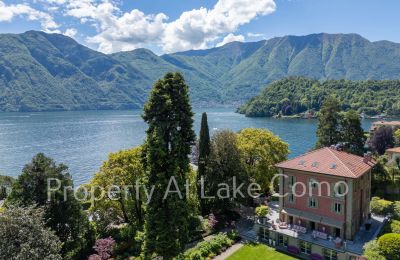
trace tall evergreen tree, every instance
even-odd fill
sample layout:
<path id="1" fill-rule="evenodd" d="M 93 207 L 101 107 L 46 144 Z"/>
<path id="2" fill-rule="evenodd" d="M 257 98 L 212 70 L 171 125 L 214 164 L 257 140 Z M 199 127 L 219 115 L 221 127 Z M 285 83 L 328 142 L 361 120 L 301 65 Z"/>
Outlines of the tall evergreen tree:
<path id="1" fill-rule="evenodd" d="M 147 132 L 147 139 L 145 147 L 146 155 L 147 186 L 150 191 L 153 186 L 154 191 L 146 210 L 145 235 L 143 249 L 143 255 L 145 259 L 150 259 L 155 255 L 161 256 L 165 259 L 171 259 L 182 252 L 188 239 L 188 227 L 189 211 L 186 199 L 182 199 L 177 193 L 169 194 L 165 196 L 172 177 L 174 177 L 178 187 L 173 184 L 171 190 L 179 189 L 184 197 L 186 193 L 185 186 L 185 179 L 190 170 L 189 155 L 195 140 L 195 134 L 192 129 L 193 121 L 193 115 L 189 99 L 188 87 L 180 73 L 167 73 L 164 78 L 155 83 L 148 101 L 145 105 L 143 118 L 149 125 Z"/>
<path id="2" fill-rule="evenodd" d="M 362 155 L 364 151 L 364 147 L 366 139 L 364 133 L 364 131 L 361 126 L 361 122 L 360 117 L 356 111 L 350 110 L 344 114 L 344 116 L 341 125 L 342 137 L 342 141 L 345 143 L 346 149 L 348 152 L 359 155 Z"/>
<path id="3" fill-rule="evenodd" d="M 317 131 L 317 135 L 318 139 L 316 144 L 316 148 L 327 147 L 336 144 L 340 141 L 340 110 L 341 112 L 339 101 L 333 96 L 329 96 L 322 105 L 318 119 L 319 119 Z"/>
<path id="4" fill-rule="evenodd" d="M 201 125 L 199 143 L 199 148 L 198 171 L 198 185 L 199 183 L 198 189 L 200 205 L 201 213 L 204 215 L 208 213 L 208 210 L 206 209 L 206 205 L 205 201 L 201 199 L 201 178 L 205 176 L 206 174 L 207 169 L 209 165 L 210 147 L 210 140 L 209 129 L 207 119 L 207 115 L 205 112 L 202 114 Z"/>

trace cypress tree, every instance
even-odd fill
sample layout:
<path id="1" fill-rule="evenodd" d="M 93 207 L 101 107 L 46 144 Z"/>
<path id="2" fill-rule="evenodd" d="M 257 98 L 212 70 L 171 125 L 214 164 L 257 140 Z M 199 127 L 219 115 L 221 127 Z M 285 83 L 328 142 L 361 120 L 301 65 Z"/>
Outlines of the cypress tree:
<path id="1" fill-rule="evenodd" d="M 340 125 L 340 113 L 341 109 L 340 108 L 339 101 L 333 96 L 329 96 L 322 105 L 318 119 L 319 119 L 317 131 L 317 135 L 318 139 L 317 141 L 316 148 L 326 147 L 337 144 L 341 140 Z"/>
<path id="2" fill-rule="evenodd" d="M 210 153 L 210 139 L 208 123 L 207 119 L 207 115 L 205 112 L 202 114 L 201 125 L 199 143 L 199 148 L 198 171 L 198 185 L 199 183 L 198 189 L 200 205 L 200 208 L 203 215 L 207 214 L 208 213 L 204 201 L 201 197 L 201 178 L 206 176 L 206 173 L 208 165 Z"/>
<path id="3" fill-rule="evenodd" d="M 177 186 L 184 197 L 186 193 L 185 186 L 185 179 L 190 169 L 188 156 L 195 139 L 195 135 L 192 129 L 193 121 L 193 115 L 189 99 L 188 88 L 182 76 L 178 73 L 167 73 L 164 78 L 155 83 L 148 101 L 145 105 L 143 118 L 148 123 L 147 138 L 145 146 L 146 156 L 145 165 L 147 173 L 147 188 L 149 192 L 154 186 L 154 191 L 146 210 L 145 234 L 143 248 L 143 255 L 145 259 L 151 259 L 156 255 L 161 256 L 165 259 L 171 259 L 182 252 L 188 239 L 188 226 L 189 212 L 187 200 L 182 198 L 176 193 L 165 196 L 172 177 L 176 180 Z M 177 190 L 173 183 L 171 190 Z"/>

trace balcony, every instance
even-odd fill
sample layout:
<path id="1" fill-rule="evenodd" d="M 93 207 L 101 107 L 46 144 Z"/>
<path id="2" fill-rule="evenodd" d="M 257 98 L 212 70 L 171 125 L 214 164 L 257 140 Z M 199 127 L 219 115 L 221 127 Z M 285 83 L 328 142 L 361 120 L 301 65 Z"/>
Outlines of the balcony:
<path id="1" fill-rule="evenodd" d="M 369 230 L 365 230 L 365 228 L 360 228 L 360 231 L 356 235 L 354 240 L 352 241 L 336 238 L 321 230 L 313 231 L 302 226 L 306 223 L 298 223 L 291 225 L 284 223 L 280 223 L 279 218 L 279 205 L 275 201 L 268 204 L 272 212 L 268 216 L 268 218 L 263 220 L 258 220 L 255 222 L 266 227 L 270 230 L 285 235 L 292 237 L 330 249 L 333 249 L 340 252 L 350 252 L 359 255 L 361 255 L 363 251 L 363 247 L 365 243 L 375 238 L 379 233 L 386 219 L 375 216 L 372 217 L 371 222 L 371 226 Z"/>

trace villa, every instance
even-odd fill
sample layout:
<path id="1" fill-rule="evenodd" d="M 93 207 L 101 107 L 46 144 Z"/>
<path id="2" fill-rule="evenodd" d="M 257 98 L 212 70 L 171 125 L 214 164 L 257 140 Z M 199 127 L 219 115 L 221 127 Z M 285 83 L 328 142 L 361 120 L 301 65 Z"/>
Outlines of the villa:
<path id="1" fill-rule="evenodd" d="M 362 259 L 363 245 L 377 236 L 384 223 L 385 219 L 370 215 L 369 205 L 371 193 L 371 170 L 376 164 L 369 156 L 361 157 L 331 148 L 322 148 L 276 165 L 280 172 L 279 181 L 279 202 L 273 202 L 269 204 L 271 211 L 267 219 L 258 219 L 255 223 L 255 230 L 264 242 L 280 250 L 288 252 L 304 259 L 323 260 L 357 260 Z"/>
<path id="2" fill-rule="evenodd" d="M 390 148 L 386 150 L 386 154 L 388 155 L 388 163 L 390 163 L 397 160 L 399 157 L 400 159 L 400 147 L 393 147 L 395 148 Z"/>

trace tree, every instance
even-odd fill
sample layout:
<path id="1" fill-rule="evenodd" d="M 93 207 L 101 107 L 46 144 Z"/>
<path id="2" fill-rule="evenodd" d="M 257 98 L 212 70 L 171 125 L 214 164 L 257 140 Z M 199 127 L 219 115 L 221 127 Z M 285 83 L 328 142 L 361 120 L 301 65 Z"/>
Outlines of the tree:
<path id="1" fill-rule="evenodd" d="M 364 151 L 364 147 L 366 139 L 364 133 L 361 123 L 360 117 L 356 111 L 350 110 L 344 114 L 341 124 L 342 140 L 345 144 L 346 150 L 351 153 L 358 155 L 363 155 Z"/>
<path id="2" fill-rule="evenodd" d="M 240 131 L 237 136 L 237 140 L 238 148 L 241 154 L 241 158 L 248 174 L 253 182 L 257 183 L 263 188 L 263 192 L 267 192 L 270 186 L 270 182 L 273 176 L 278 173 L 278 171 L 274 164 L 286 160 L 289 152 L 288 148 L 288 144 L 284 142 L 278 137 L 268 130 L 253 128 L 247 128 Z"/>
<path id="3" fill-rule="evenodd" d="M 189 100 L 188 87 L 180 73 L 167 73 L 164 78 L 156 82 L 152 90 L 148 101 L 145 105 L 143 118 L 148 123 L 147 138 L 145 146 L 146 156 L 145 167 L 147 174 L 147 186 L 149 190 L 154 187 L 154 193 L 146 209 L 145 234 L 143 250 L 143 255 L 147 259 L 155 255 L 161 256 L 165 259 L 171 259 L 182 252 L 188 240 L 188 229 L 189 209 L 187 201 L 179 196 L 186 194 L 185 183 L 187 175 L 190 171 L 189 156 L 195 140 L 195 135 L 192 129 L 193 121 L 193 114 Z M 169 189 L 182 191 L 180 193 L 167 193 Z"/>
<path id="4" fill-rule="evenodd" d="M 395 141 L 397 146 L 400 146 L 400 129 L 397 129 L 394 134 Z"/>
<path id="5" fill-rule="evenodd" d="M 364 253 L 363 256 L 367 258 L 369 260 L 386 260 L 386 259 L 382 254 L 380 251 L 379 244 L 379 242 L 375 239 L 376 240 L 372 240 L 365 244 L 363 248 L 364 249 Z"/>
<path id="6" fill-rule="evenodd" d="M 372 197 L 370 204 L 371 212 L 378 215 L 384 216 L 388 214 L 393 212 L 393 202 L 382 199 L 381 199 L 378 197 Z"/>
<path id="7" fill-rule="evenodd" d="M 0 259 L 25 259 L 40 260 L 44 259 L 49 260 L 56 260 L 61 259 L 60 249 L 62 244 L 54 232 L 50 228 L 46 227 L 43 219 L 44 211 L 42 208 L 36 208 L 32 206 L 24 208 L 11 206 L 4 211 L 0 213 Z"/>
<path id="8" fill-rule="evenodd" d="M 393 129 L 392 128 L 387 126 L 384 126 L 377 129 L 376 129 L 370 141 L 370 144 L 373 150 L 380 155 L 383 155 L 388 148 L 392 148 L 394 145 Z"/>
<path id="9" fill-rule="evenodd" d="M 121 192 L 104 196 L 100 199 L 96 199 L 94 205 L 91 206 L 90 211 L 97 225 L 97 231 L 104 234 L 107 227 L 111 224 L 127 223 L 133 226 L 137 230 L 143 230 L 144 220 L 144 203 L 142 199 L 146 197 L 141 189 L 138 197 L 135 188 L 136 183 L 141 185 L 145 176 L 144 167 L 142 161 L 143 153 L 141 146 L 127 150 L 122 150 L 118 152 L 109 154 L 108 159 L 104 162 L 99 171 L 90 182 L 89 187 L 96 191 L 111 191 L 115 185 L 121 188 Z M 95 197 L 100 197 L 96 193 Z"/>
<path id="10" fill-rule="evenodd" d="M 255 209 L 255 213 L 258 217 L 262 218 L 267 216 L 270 212 L 270 210 L 268 206 L 264 205 L 263 205 L 261 206 L 260 206 Z"/>
<path id="11" fill-rule="evenodd" d="M 390 233 L 382 235 L 378 240 L 380 253 L 381 252 L 388 259 L 395 260 L 399 260 L 400 258 L 400 234 Z"/>
<path id="12" fill-rule="evenodd" d="M 326 147 L 337 144 L 341 140 L 340 135 L 340 105 L 338 100 L 333 96 L 328 96 L 322 105 L 319 115 L 318 120 L 319 120 L 317 130 L 317 136 L 318 138 L 316 146 L 317 148 Z"/>
<path id="13" fill-rule="evenodd" d="M 199 143 L 199 148 L 198 171 L 198 191 L 199 195 L 200 207 L 202 215 L 205 215 L 209 213 L 209 209 L 206 209 L 206 205 L 202 199 L 201 198 L 201 177 L 202 179 L 206 175 L 206 171 L 209 170 L 210 143 L 210 139 L 209 130 L 207 119 L 207 115 L 205 112 L 202 114 L 201 123 Z"/>
<path id="14" fill-rule="evenodd" d="M 64 259 L 80 259 L 87 256 L 94 241 L 93 233 L 90 226 L 87 216 L 82 209 L 81 205 L 77 200 L 71 190 L 73 183 L 67 166 L 62 164 L 57 165 L 51 158 L 47 157 L 44 154 L 40 153 L 33 158 L 31 163 L 26 165 L 23 169 L 22 173 L 14 184 L 12 191 L 7 200 L 7 205 L 10 204 L 26 206 L 35 205 L 44 207 L 45 211 L 44 216 L 47 226 L 54 230 L 63 243 L 62 252 Z M 52 179 L 58 179 L 59 189 L 51 194 L 51 198 L 48 202 L 48 181 Z M 51 187 L 57 186 L 57 183 L 51 182 Z M 66 191 L 64 196 L 64 190 Z"/>
<path id="15" fill-rule="evenodd" d="M 243 183 L 245 187 L 249 182 L 249 178 L 244 168 L 237 142 L 237 134 L 229 130 L 223 130 L 214 134 L 211 139 L 211 146 L 210 167 L 211 169 L 208 173 L 205 179 L 206 187 L 205 192 L 205 196 L 216 197 L 212 199 L 208 199 L 212 210 L 222 215 L 224 215 L 230 211 L 234 203 L 246 199 L 240 196 L 232 197 L 234 179 L 237 187 Z M 247 192 L 244 192 L 243 196 L 246 196 Z"/>
<path id="16" fill-rule="evenodd" d="M 96 242 L 94 247 L 93 247 L 97 254 L 92 254 L 94 255 L 89 256 L 89 260 L 108 260 L 112 256 L 114 247 L 115 247 L 115 241 L 113 238 L 109 237 L 108 238 L 102 239 L 98 239 Z"/>

